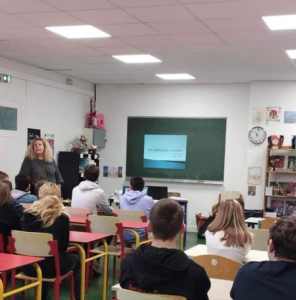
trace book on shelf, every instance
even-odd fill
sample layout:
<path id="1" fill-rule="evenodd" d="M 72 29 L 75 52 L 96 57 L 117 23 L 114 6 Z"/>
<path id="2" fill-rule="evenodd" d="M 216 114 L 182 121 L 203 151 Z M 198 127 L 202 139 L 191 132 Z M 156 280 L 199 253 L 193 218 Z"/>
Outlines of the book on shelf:
<path id="1" fill-rule="evenodd" d="M 284 213 L 285 201 L 273 200 L 271 200 L 271 205 L 270 207 L 274 210 L 272 211 L 277 213 L 277 216 L 282 216 Z"/>
<path id="2" fill-rule="evenodd" d="M 288 156 L 288 169 L 292 170 L 292 172 L 295 168 L 296 170 L 296 156 Z"/>
<path id="3" fill-rule="evenodd" d="M 269 157 L 269 167 L 271 167 L 275 170 L 277 168 L 282 168 L 284 167 L 285 157 L 286 156 L 275 156 L 273 155 Z"/>
<path id="4" fill-rule="evenodd" d="M 295 215 L 296 213 L 296 201 L 286 201 L 285 206 L 285 215 L 288 216 Z"/>

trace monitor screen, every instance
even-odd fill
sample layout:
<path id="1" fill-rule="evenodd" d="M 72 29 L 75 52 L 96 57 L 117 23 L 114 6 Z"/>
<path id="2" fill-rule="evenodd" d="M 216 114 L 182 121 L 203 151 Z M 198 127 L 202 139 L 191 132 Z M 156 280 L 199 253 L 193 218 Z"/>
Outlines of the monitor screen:
<path id="1" fill-rule="evenodd" d="M 157 186 L 149 186 L 148 189 L 148 196 L 152 197 L 153 199 L 158 200 L 169 197 L 168 196 L 168 189 L 167 187 Z"/>
<path id="2" fill-rule="evenodd" d="M 128 186 L 123 186 L 122 195 L 123 195 L 130 190 L 130 187 Z M 141 192 L 145 195 L 147 195 L 148 191 L 148 187 L 144 187 L 143 191 Z"/>

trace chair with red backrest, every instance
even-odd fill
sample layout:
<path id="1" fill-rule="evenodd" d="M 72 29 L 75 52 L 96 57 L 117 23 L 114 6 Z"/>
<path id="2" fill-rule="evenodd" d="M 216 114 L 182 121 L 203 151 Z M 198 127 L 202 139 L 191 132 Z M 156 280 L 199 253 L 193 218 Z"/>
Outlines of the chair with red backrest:
<path id="1" fill-rule="evenodd" d="M 7 280 L 7 276 L 6 272 L 2 272 L 2 274 L 0 271 L 0 277 L 2 278 L 4 293 L 6 289 Z M 2 234 L 0 232 L 0 253 L 5 253 L 6 251 L 5 252 L 5 247 L 4 238 Z"/>
<path id="2" fill-rule="evenodd" d="M 46 278 L 42 277 L 42 281 L 54 283 L 54 299 L 57 300 L 59 299 L 60 289 L 60 281 L 68 277 L 71 279 L 70 299 L 74 300 L 74 277 L 72 271 L 62 275 L 60 273 L 60 267 L 58 247 L 58 243 L 53 238 L 52 234 L 46 233 L 37 233 L 18 231 L 14 230 L 11 237 L 9 237 L 9 242 L 8 249 L 10 253 L 14 253 L 22 255 L 42 257 L 46 258 L 50 257 L 54 258 L 55 267 L 56 271 L 56 277 L 52 278 Z M 32 281 L 36 280 L 36 277 L 32 277 L 25 275 L 23 272 L 16 275 L 15 278 L 23 280 Z M 15 285 L 15 281 L 13 278 L 12 283 L 12 288 L 13 290 Z"/>

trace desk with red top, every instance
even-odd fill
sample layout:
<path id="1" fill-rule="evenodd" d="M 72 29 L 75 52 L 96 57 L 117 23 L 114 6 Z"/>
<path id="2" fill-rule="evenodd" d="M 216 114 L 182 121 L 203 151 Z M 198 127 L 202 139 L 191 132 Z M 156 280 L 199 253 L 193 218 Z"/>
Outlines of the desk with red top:
<path id="1" fill-rule="evenodd" d="M 104 239 L 110 236 L 109 234 L 93 233 L 86 232 L 70 231 L 69 241 L 71 245 L 76 247 L 79 249 L 81 261 L 81 300 L 85 300 L 85 288 L 88 289 L 89 275 L 89 270 L 88 263 L 100 257 L 105 257 L 104 261 L 103 270 L 103 282 L 102 299 L 104 300 L 106 299 L 107 285 L 107 272 L 108 268 L 107 265 L 107 261 L 108 245 Z M 90 255 L 91 245 L 94 242 L 100 241 L 98 240 L 103 240 L 104 248 L 104 253 L 92 256 Z M 87 244 L 87 249 L 86 256 L 84 249 L 77 243 L 83 243 Z M 83 217 L 85 224 L 85 217 Z M 85 269 L 87 274 L 85 275 Z"/>
<path id="2" fill-rule="evenodd" d="M 36 286 L 36 300 L 41 300 L 41 296 L 42 274 L 41 270 L 37 263 L 45 259 L 44 258 L 38 257 L 26 256 L 18 255 L 14 254 L 0 253 L 0 272 L 3 272 L 11 270 L 31 264 L 35 268 L 37 275 L 37 281 L 19 288 L 10 291 L 5 293 L 3 291 L 3 285 L 0 279 L 0 300 L 16 294 L 28 289 L 35 288 Z"/>

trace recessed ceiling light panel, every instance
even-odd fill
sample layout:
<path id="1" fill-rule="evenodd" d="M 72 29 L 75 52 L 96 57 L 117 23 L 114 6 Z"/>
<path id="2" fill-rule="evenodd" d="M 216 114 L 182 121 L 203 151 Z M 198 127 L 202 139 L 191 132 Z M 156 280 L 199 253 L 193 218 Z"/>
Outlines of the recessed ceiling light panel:
<path id="1" fill-rule="evenodd" d="M 97 38 L 110 37 L 110 35 L 104 32 L 93 26 L 89 25 L 83 25 L 79 26 L 69 26 L 49 27 L 45 27 L 45 30 L 46 29 L 69 39 L 91 38 Z"/>
<path id="2" fill-rule="evenodd" d="M 184 73 L 180 73 L 178 74 L 156 74 L 156 76 L 166 80 L 191 80 L 196 78 L 188 74 Z"/>
<path id="3" fill-rule="evenodd" d="M 296 29 L 296 15 L 281 15 L 279 16 L 266 16 L 262 17 L 262 18 L 269 28 L 271 30 L 291 30 Z"/>
<path id="4" fill-rule="evenodd" d="M 286 50 L 286 52 L 291 59 L 296 59 L 296 50 Z"/>
<path id="5" fill-rule="evenodd" d="M 157 63 L 162 62 L 162 61 L 153 56 L 144 54 L 145 55 L 116 55 L 112 57 L 115 58 L 126 63 Z"/>

